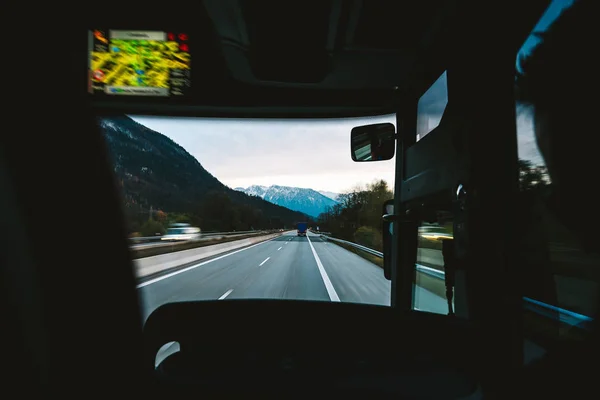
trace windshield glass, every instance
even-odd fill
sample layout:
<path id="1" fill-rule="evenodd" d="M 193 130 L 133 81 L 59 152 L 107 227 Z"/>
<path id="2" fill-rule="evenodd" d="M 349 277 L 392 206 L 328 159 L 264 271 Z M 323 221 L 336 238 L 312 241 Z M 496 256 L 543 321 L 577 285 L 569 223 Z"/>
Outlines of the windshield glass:
<path id="1" fill-rule="evenodd" d="M 177 301 L 256 298 L 293 299 L 366 303 L 386 306 L 390 305 L 390 282 L 384 278 L 382 266 L 382 208 L 385 201 L 393 198 L 394 159 L 375 163 L 354 163 L 350 156 L 350 132 L 354 126 L 384 122 L 395 123 L 395 115 L 368 118 L 289 120 L 170 118 L 126 116 L 99 119 L 99 123 L 110 152 L 114 173 L 119 186 L 131 241 L 131 249 L 144 318 L 160 305 Z"/>

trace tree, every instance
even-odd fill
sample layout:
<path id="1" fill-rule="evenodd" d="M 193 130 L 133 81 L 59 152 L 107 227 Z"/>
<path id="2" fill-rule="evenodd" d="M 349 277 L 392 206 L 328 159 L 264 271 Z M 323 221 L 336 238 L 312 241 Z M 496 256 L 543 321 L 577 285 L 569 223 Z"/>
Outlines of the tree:
<path id="1" fill-rule="evenodd" d="M 530 161 L 521 159 L 519 162 L 519 187 L 521 191 L 544 188 L 549 183 L 549 175 L 545 166 L 535 165 Z"/>
<path id="2" fill-rule="evenodd" d="M 155 216 L 154 216 L 157 221 L 163 224 L 166 223 L 167 219 L 167 214 L 161 210 L 158 210 L 155 214 Z"/>
<path id="3" fill-rule="evenodd" d="M 361 226 L 363 227 L 358 228 L 354 234 L 354 241 L 357 243 L 370 248 L 381 251 L 383 250 L 383 241 L 381 232 L 375 228 L 366 226 Z"/>
<path id="4" fill-rule="evenodd" d="M 141 226 L 140 230 L 142 235 L 145 236 L 149 236 L 162 235 L 165 233 L 165 229 L 163 225 L 159 222 L 151 219 L 149 219 Z"/>
<path id="5" fill-rule="evenodd" d="M 330 232 L 335 236 L 344 239 L 357 242 L 367 246 L 379 248 L 382 238 L 382 211 L 384 202 L 393 198 L 393 193 L 384 180 L 376 180 L 365 186 L 356 186 L 354 190 L 340 195 L 338 204 L 328 208 L 317 218 L 317 222 L 320 226 L 320 230 Z"/>
<path id="6" fill-rule="evenodd" d="M 201 215 L 206 226 L 205 229 L 227 231 L 239 230 L 240 223 L 240 211 L 234 206 L 230 197 L 224 191 L 210 191 L 207 195 L 201 206 Z"/>
<path id="7" fill-rule="evenodd" d="M 388 187 L 387 183 L 383 180 L 378 180 L 368 185 L 365 195 L 366 197 L 364 206 L 362 210 L 361 221 L 364 225 L 369 226 L 381 231 L 382 225 L 381 221 L 383 205 L 386 201 L 393 198 L 393 192 Z"/>

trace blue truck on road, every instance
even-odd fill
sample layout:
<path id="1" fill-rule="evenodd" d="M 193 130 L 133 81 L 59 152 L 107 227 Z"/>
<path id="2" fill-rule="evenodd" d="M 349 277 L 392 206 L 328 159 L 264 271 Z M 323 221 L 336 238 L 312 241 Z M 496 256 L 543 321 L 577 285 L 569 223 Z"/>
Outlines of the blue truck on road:
<path id="1" fill-rule="evenodd" d="M 307 227 L 307 223 L 305 222 L 298 222 L 297 225 L 297 236 L 306 236 Z"/>

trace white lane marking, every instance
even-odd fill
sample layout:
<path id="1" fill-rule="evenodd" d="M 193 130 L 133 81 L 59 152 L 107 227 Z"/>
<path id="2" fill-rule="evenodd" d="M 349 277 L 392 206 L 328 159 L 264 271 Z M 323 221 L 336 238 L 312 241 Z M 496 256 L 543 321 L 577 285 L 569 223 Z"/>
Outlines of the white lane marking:
<path id="1" fill-rule="evenodd" d="M 289 242 L 285 242 L 284 245 L 287 245 L 288 243 Z"/>
<path id="2" fill-rule="evenodd" d="M 323 266 L 321 261 L 308 236 L 307 235 L 307 239 L 318 267 L 320 273 L 331 301 L 335 301 L 339 302 L 340 301 L 339 297 L 332 284 Z"/>
<path id="3" fill-rule="evenodd" d="M 277 238 L 273 238 L 250 246 L 239 250 L 234 251 L 230 253 L 202 262 L 162 276 L 150 280 L 137 285 L 136 289 L 152 284 L 171 277 L 196 268 L 207 264 L 224 258 L 234 254 L 238 253 L 274 240 Z"/>
<path id="4" fill-rule="evenodd" d="M 258 265 L 261 266 L 267 262 L 270 258 L 271 257 L 267 257 L 263 262 Z"/>
<path id="5" fill-rule="evenodd" d="M 218 300 L 222 300 L 226 298 L 228 295 L 232 293 L 233 289 L 229 289 L 228 291 L 223 294 L 223 295 L 218 298 Z"/>
<path id="6" fill-rule="evenodd" d="M 282 249 L 282 247 L 280 247 L 276 250 L 278 251 Z"/>

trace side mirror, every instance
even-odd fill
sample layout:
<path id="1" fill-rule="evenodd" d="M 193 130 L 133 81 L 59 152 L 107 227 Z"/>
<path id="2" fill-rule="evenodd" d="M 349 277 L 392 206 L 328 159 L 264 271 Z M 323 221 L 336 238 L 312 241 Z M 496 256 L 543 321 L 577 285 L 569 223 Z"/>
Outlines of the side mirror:
<path id="1" fill-rule="evenodd" d="M 352 160 L 356 162 L 389 160 L 394 157 L 395 151 L 395 126 L 390 123 L 381 123 L 354 127 L 351 132 L 351 154 Z"/>
<path id="2" fill-rule="evenodd" d="M 384 276 L 387 280 L 391 280 L 392 276 L 392 255 L 394 220 L 396 219 L 394 215 L 394 201 L 393 200 L 387 200 L 383 205 L 382 229 L 383 249 L 383 256 Z"/>

